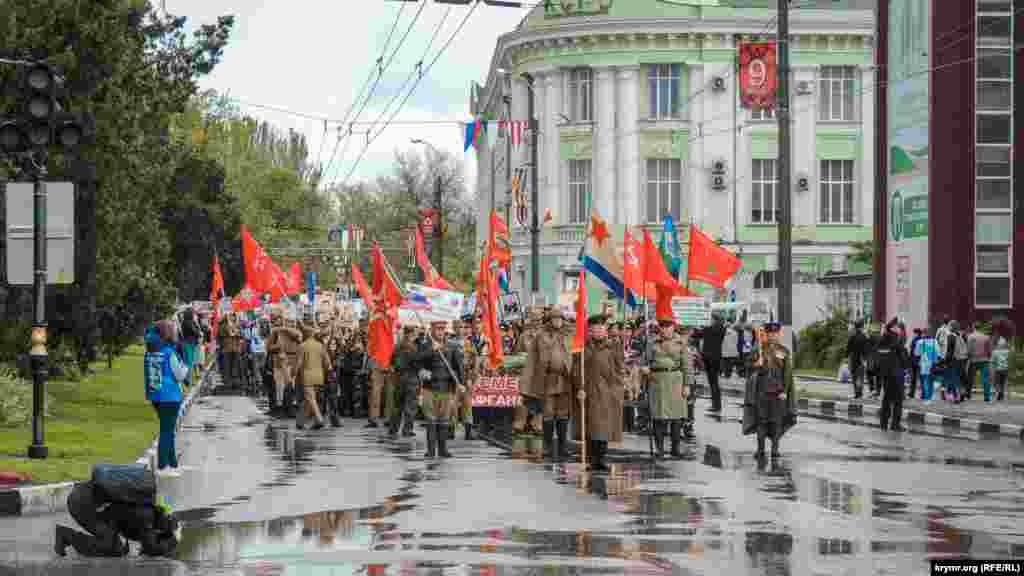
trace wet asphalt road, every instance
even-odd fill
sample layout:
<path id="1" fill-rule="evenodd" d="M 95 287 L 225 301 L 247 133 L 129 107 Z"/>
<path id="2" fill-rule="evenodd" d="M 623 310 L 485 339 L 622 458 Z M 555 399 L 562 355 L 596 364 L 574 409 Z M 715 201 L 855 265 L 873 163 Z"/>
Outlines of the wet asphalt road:
<path id="1" fill-rule="evenodd" d="M 161 479 L 161 488 L 187 523 L 175 560 L 93 560 L 52 558 L 53 525 L 67 516 L 0 520 L 0 563 L 0 574 L 326 574 L 928 574 L 928 558 L 969 555 L 978 558 L 1024 557 L 1024 448 L 1012 438 L 984 439 L 931 427 L 916 434 L 888 432 L 855 423 L 805 418 L 784 438 L 782 458 L 761 469 L 753 458 L 753 438 L 740 436 L 739 405 L 729 402 L 722 417 L 703 413 L 706 401 L 698 401 L 698 437 L 681 460 L 650 463 L 646 437 L 627 436 L 608 476 L 582 474 L 578 464 L 547 465 L 528 455 L 538 442 L 518 443 L 511 453 L 483 442 L 450 441 L 451 461 L 424 461 L 423 438 L 392 440 L 349 419 L 341 430 L 295 431 L 292 421 L 266 418 L 261 404 L 246 397 L 215 395 L 198 400 L 178 439 L 188 468 L 180 478 Z"/>

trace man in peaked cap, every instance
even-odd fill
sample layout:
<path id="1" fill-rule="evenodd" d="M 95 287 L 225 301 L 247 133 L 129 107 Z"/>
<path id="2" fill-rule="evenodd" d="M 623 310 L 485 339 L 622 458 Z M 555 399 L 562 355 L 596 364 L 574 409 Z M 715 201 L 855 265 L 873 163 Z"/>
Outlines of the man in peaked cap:
<path id="1" fill-rule="evenodd" d="M 778 457 L 780 439 L 796 421 L 796 402 L 791 353 L 779 340 L 781 325 L 777 322 L 768 322 L 759 336 L 759 347 L 752 360 L 751 371 L 745 390 L 742 430 L 744 435 L 757 434 L 757 449 L 756 456 L 761 463 L 764 458 L 765 439 L 770 437 L 772 458 Z"/>
<path id="2" fill-rule="evenodd" d="M 533 340 L 530 346 L 527 364 L 527 369 L 530 373 L 528 380 L 533 393 L 538 394 L 543 400 L 543 428 L 545 449 L 552 459 L 557 460 L 565 456 L 568 448 L 568 422 L 572 408 L 572 389 L 571 378 L 572 358 L 563 330 L 563 316 L 559 309 L 554 307 L 547 310 L 545 327 Z M 558 444 L 553 443 L 557 432 Z"/>
<path id="3" fill-rule="evenodd" d="M 674 331 L 675 323 L 671 309 L 658 310 L 656 334 L 654 341 L 646 353 L 648 365 L 642 369 L 642 373 L 649 384 L 649 403 L 656 454 L 660 458 L 664 456 L 664 440 L 667 433 L 671 433 L 671 452 L 674 457 L 681 458 L 682 454 L 680 449 L 683 424 L 688 415 L 687 399 L 691 392 L 689 387 L 690 357 L 685 340 L 676 336 Z"/>

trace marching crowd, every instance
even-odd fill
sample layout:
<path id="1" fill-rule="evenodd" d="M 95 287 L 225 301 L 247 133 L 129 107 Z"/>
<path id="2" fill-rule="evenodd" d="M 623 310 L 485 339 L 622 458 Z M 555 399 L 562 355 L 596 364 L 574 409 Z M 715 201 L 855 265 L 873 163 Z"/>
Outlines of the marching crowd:
<path id="1" fill-rule="evenodd" d="M 406 322 L 396 330 L 394 358 L 389 366 L 380 366 L 368 352 L 368 320 L 357 321 L 339 308 L 328 307 L 302 321 L 287 315 L 284 306 L 271 305 L 267 316 L 228 312 L 216 330 L 223 383 L 266 396 L 272 415 L 296 417 L 296 428 L 342 427 L 342 417 L 366 418 L 366 428 L 386 427 L 390 436 L 412 437 L 415 420 L 423 420 L 427 435 L 426 457 L 450 457 L 447 443 L 461 427 L 468 441 L 474 438 L 474 430 L 543 436 L 545 456 L 558 461 L 573 456 L 571 437 L 587 442 L 588 462 L 593 470 L 607 470 L 607 444 L 621 442 L 624 429 L 649 432 L 656 457 L 681 457 L 681 440 L 694 437 L 694 398 L 690 388 L 696 373 L 707 361 L 712 389 L 712 411 L 721 411 L 721 392 L 716 384 L 723 366 L 757 377 L 748 379 L 744 434 L 758 434 L 758 456 L 765 455 L 765 439 L 772 439 L 772 455 L 778 455 L 778 440 L 795 419 L 791 353 L 777 340 L 778 326 L 770 323 L 754 337 L 744 338 L 744 330 L 716 318 L 712 326 L 696 333 L 676 324 L 671 315 L 659 316 L 655 322 L 615 322 L 607 313 L 589 317 L 587 342 L 581 355 L 570 352 L 574 327 L 557 307 L 530 307 L 524 319 L 503 325 L 504 363 L 493 370 L 488 366 L 489 346 L 478 317 L 471 314 L 453 322 Z M 517 379 L 520 402 L 512 409 L 473 406 L 473 389 L 482 375 L 510 375 Z"/>

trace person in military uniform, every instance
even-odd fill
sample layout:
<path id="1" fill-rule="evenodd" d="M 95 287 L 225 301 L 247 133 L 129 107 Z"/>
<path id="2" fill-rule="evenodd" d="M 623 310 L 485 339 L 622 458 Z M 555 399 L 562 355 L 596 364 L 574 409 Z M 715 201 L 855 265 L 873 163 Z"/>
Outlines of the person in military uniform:
<path id="1" fill-rule="evenodd" d="M 653 343 L 648 345 L 647 358 L 648 365 L 640 369 L 648 384 L 649 408 L 657 458 L 662 458 L 664 454 L 664 441 L 667 433 L 671 434 L 671 455 L 679 459 L 682 455 L 680 450 L 683 420 L 687 418 L 687 399 L 690 394 L 688 383 L 690 370 L 688 349 L 685 341 L 677 337 L 674 331 L 674 320 L 670 312 L 658 314 Z"/>
<path id="2" fill-rule="evenodd" d="M 473 315 L 468 315 L 455 325 L 457 338 L 457 344 L 463 349 L 464 375 L 463 385 L 466 391 L 460 395 L 461 399 L 460 406 L 461 412 L 460 416 L 464 427 L 465 440 L 473 440 L 472 428 L 475 424 L 473 402 L 473 390 L 479 376 L 482 359 L 472 337 Z"/>
<path id="3" fill-rule="evenodd" d="M 573 404 L 571 379 L 572 357 L 563 331 L 564 327 L 562 312 L 555 307 L 547 311 L 545 328 L 538 333 L 531 343 L 527 363 L 527 369 L 532 393 L 543 395 L 543 429 L 545 450 L 553 459 L 557 460 L 567 455 L 568 441 L 568 422 Z M 557 432 L 557 445 L 553 442 Z"/>
<path id="4" fill-rule="evenodd" d="M 341 372 L 340 381 L 343 411 L 345 415 L 353 418 L 358 417 L 361 411 L 359 407 L 361 403 L 356 399 L 362 396 L 356 394 L 362 384 L 363 378 L 362 374 L 365 369 L 367 360 L 366 351 L 368 332 L 365 318 L 360 323 L 359 328 L 349 332 L 343 346 L 344 359 Z"/>
<path id="5" fill-rule="evenodd" d="M 431 339 L 419 339 L 417 363 L 420 367 L 420 377 L 423 382 L 422 407 L 427 423 L 427 447 L 426 458 L 440 457 L 445 458 L 452 457 L 446 447 L 448 437 L 450 402 L 450 393 L 457 391 L 463 376 L 463 363 L 462 350 L 445 339 L 446 322 L 440 321 L 431 323 Z"/>
<path id="6" fill-rule="evenodd" d="M 766 325 L 758 339 L 759 343 L 757 352 L 753 355 L 750 372 L 745 387 L 742 430 L 744 435 L 757 434 L 757 456 L 759 460 L 764 457 L 765 437 L 772 438 L 771 455 L 778 458 L 780 438 L 796 423 L 796 399 L 791 352 L 779 342 L 780 324 L 772 322 Z"/>
<path id="7" fill-rule="evenodd" d="M 542 328 L 544 316 L 544 309 L 532 305 L 528 310 L 528 320 L 515 352 L 527 355 L 527 365 L 520 377 L 519 383 L 522 404 L 514 408 L 513 417 L 513 429 L 515 433 L 535 434 L 540 432 L 542 428 L 544 390 L 541 382 L 535 385 L 532 378 L 533 370 L 529 361 L 529 356 L 532 345 Z"/>
<path id="8" fill-rule="evenodd" d="M 416 326 L 408 324 L 403 327 L 401 339 L 396 349 L 395 363 L 398 379 L 397 397 L 395 401 L 396 408 L 391 415 L 389 433 L 390 437 L 396 437 L 401 426 L 403 437 L 414 437 L 413 427 L 417 409 L 418 383 L 418 377 L 419 367 L 417 357 L 419 347 L 418 340 L 422 335 L 421 330 Z"/>
<path id="9" fill-rule="evenodd" d="M 221 329 L 225 372 L 222 376 L 223 382 L 230 389 L 241 385 L 242 373 L 242 348 L 243 342 L 240 323 L 237 313 L 229 312 L 225 317 Z"/>
<path id="10" fill-rule="evenodd" d="M 591 469 L 597 471 L 608 471 L 605 459 L 609 442 L 621 442 L 623 438 L 622 420 L 623 416 L 623 382 L 624 362 L 620 344 L 615 338 L 610 338 L 606 327 L 607 317 L 602 314 L 588 318 L 589 332 L 583 356 L 583 386 L 578 397 L 585 405 L 586 429 L 578 436 L 588 442 L 588 450 L 591 456 Z M 579 373 L 578 367 L 573 373 Z"/>
<path id="11" fill-rule="evenodd" d="M 274 378 L 274 394 L 276 402 L 275 406 L 280 411 L 286 410 L 286 391 L 294 386 L 294 368 L 298 350 L 302 340 L 302 334 L 287 322 L 283 322 L 280 311 L 272 312 L 272 328 L 268 344 L 268 353 L 272 358 Z"/>
<path id="12" fill-rule="evenodd" d="M 326 384 L 326 376 L 330 369 L 330 364 L 327 353 L 322 343 L 316 338 L 318 330 L 313 323 L 305 323 L 302 330 L 304 339 L 301 345 L 296 367 L 297 383 L 302 387 L 303 395 L 303 404 L 296 423 L 297 429 L 304 429 L 307 418 L 313 416 L 315 420 L 314 429 L 320 429 L 324 427 L 324 419 L 319 409 L 318 400 L 321 389 Z"/>

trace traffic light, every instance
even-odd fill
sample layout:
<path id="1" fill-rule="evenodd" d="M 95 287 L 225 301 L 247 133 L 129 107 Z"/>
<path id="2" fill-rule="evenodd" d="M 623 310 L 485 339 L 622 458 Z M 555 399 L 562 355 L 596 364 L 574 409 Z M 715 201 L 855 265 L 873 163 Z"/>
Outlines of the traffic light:
<path id="1" fill-rule="evenodd" d="M 62 82 L 49 66 L 37 64 L 22 71 L 20 77 L 19 118 L 0 118 L 0 151 L 7 154 L 23 152 L 32 149 L 41 150 L 55 147 L 69 151 L 80 145 L 84 137 L 84 123 L 75 115 L 64 111 L 59 102 Z"/>
<path id="2" fill-rule="evenodd" d="M 25 139 L 22 123 L 14 119 L 4 118 L 0 118 L 0 152 L 7 154 L 12 154 L 22 152 L 27 149 L 27 142 Z"/>

